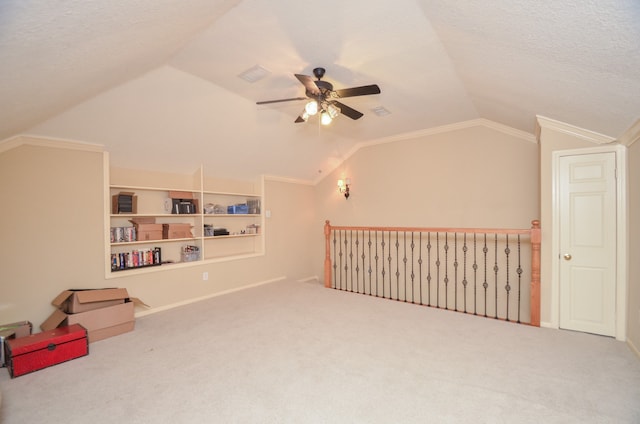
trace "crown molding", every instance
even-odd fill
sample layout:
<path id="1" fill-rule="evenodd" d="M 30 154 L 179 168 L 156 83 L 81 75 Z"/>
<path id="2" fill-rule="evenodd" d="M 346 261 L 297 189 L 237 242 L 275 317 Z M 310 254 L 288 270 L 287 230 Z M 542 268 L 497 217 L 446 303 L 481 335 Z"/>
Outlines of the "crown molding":
<path id="1" fill-rule="evenodd" d="M 0 153 L 2 153 L 24 145 L 43 147 L 66 149 L 87 151 L 104 153 L 104 146 L 99 144 L 95 144 L 73 140 L 52 138 L 35 135 L 22 134 L 3 140 L 5 141 L 0 142 Z"/>
<path id="2" fill-rule="evenodd" d="M 640 140 L 640 119 L 637 119 L 634 124 L 630 127 L 619 137 L 618 142 L 623 145 L 629 147 L 637 141 Z"/>
<path id="3" fill-rule="evenodd" d="M 574 137 L 596 144 L 607 144 L 616 141 L 615 138 L 609 136 L 585 129 L 559 121 L 539 115 L 536 115 L 536 120 L 540 129 L 545 128 L 573 136 Z M 539 131 L 537 131 L 537 132 L 539 136 Z"/>
<path id="4" fill-rule="evenodd" d="M 351 150 L 356 150 L 362 147 L 366 147 L 374 145 L 407 140 L 461 130 L 480 126 L 492 129 L 533 143 L 538 143 L 534 134 L 523 131 L 483 118 L 475 119 L 431 128 L 397 135 L 359 143 Z"/>
<path id="5" fill-rule="evenodd" d="M 308 185 L 312 185 L 316 184 L 312 181 L 307 180 L 299 179 L 284 177 L 273 175 L 265 175 L 263 176 L 265 181 L 271 181 L 289 183 L 293 184 Z"/>

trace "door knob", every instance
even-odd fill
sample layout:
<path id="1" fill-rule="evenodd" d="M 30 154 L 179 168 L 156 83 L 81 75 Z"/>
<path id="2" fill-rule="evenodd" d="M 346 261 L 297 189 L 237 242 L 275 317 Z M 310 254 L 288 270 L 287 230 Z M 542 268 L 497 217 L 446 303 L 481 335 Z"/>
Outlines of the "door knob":
<path id="1" fill-rule="evenodd" d="M 571 254 L 566 253 L 563 257 L 564 257 L 564 259 L 568 261 L 572 259 L 572 258 Z"/>

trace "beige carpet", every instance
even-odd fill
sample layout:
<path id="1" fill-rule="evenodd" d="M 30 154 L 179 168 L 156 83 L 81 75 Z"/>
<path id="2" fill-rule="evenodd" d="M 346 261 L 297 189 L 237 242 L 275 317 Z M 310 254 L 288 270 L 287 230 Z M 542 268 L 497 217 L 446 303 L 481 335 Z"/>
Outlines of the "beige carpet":
<path id="1" fill-rule="evenodd" d="M 140 318 L 134 332 L 92 344 L 89 356 L 10 380 L 7 370 L 0 370 L 0 388 L 3 396 L 0 423 L 462 423 L 640 423 L 640 361 L 625 344 L 605 337 L 525 326 L 322 288 L 320 284 L 280 281 Z"/>

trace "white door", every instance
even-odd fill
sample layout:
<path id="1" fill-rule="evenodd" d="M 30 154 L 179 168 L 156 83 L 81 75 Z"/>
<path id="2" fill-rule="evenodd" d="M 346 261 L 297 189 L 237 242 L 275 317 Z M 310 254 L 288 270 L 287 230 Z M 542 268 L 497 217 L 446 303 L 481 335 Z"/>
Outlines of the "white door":
<path id="1" fill-rule="evenodd" d="M 614 152 L 563 156 L 559 157 L 560 257 L 560 328 L 586 332 L 615 337 L 616 331 L 616 159 Z"/>

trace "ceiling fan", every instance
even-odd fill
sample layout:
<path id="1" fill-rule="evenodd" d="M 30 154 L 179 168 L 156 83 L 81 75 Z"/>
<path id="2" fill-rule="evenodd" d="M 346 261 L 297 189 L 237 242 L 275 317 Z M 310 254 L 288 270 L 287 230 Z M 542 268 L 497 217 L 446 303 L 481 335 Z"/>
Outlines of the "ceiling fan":
<path id="1" fill-rule="evenodd" d="M 339 115 L 342 114 L 354 120 L 361 118 L 364 114 L 336 100 L 342 98 L 376 94 L 381 92 L 379 87 L 376 84 L 364 86 L 334 90 L 331 83 L 322 80 L 325 73 L 325 69 L 319 67 L 312 70 L 317 80 L 313 80 L 311 76 L 295 74 L 296 78 L 305 86 L 305 93 L 306 97 L 298 97 L 275 100 L 261 101 L 257 102 L 258 105 L 282 102 L 304 100 L 312 99 L 305 106 L 303 111 L 294 122 L 297 123 L 306 122 L 310 116 L 321 113 L 321 122 L 326 125 Z"/>

